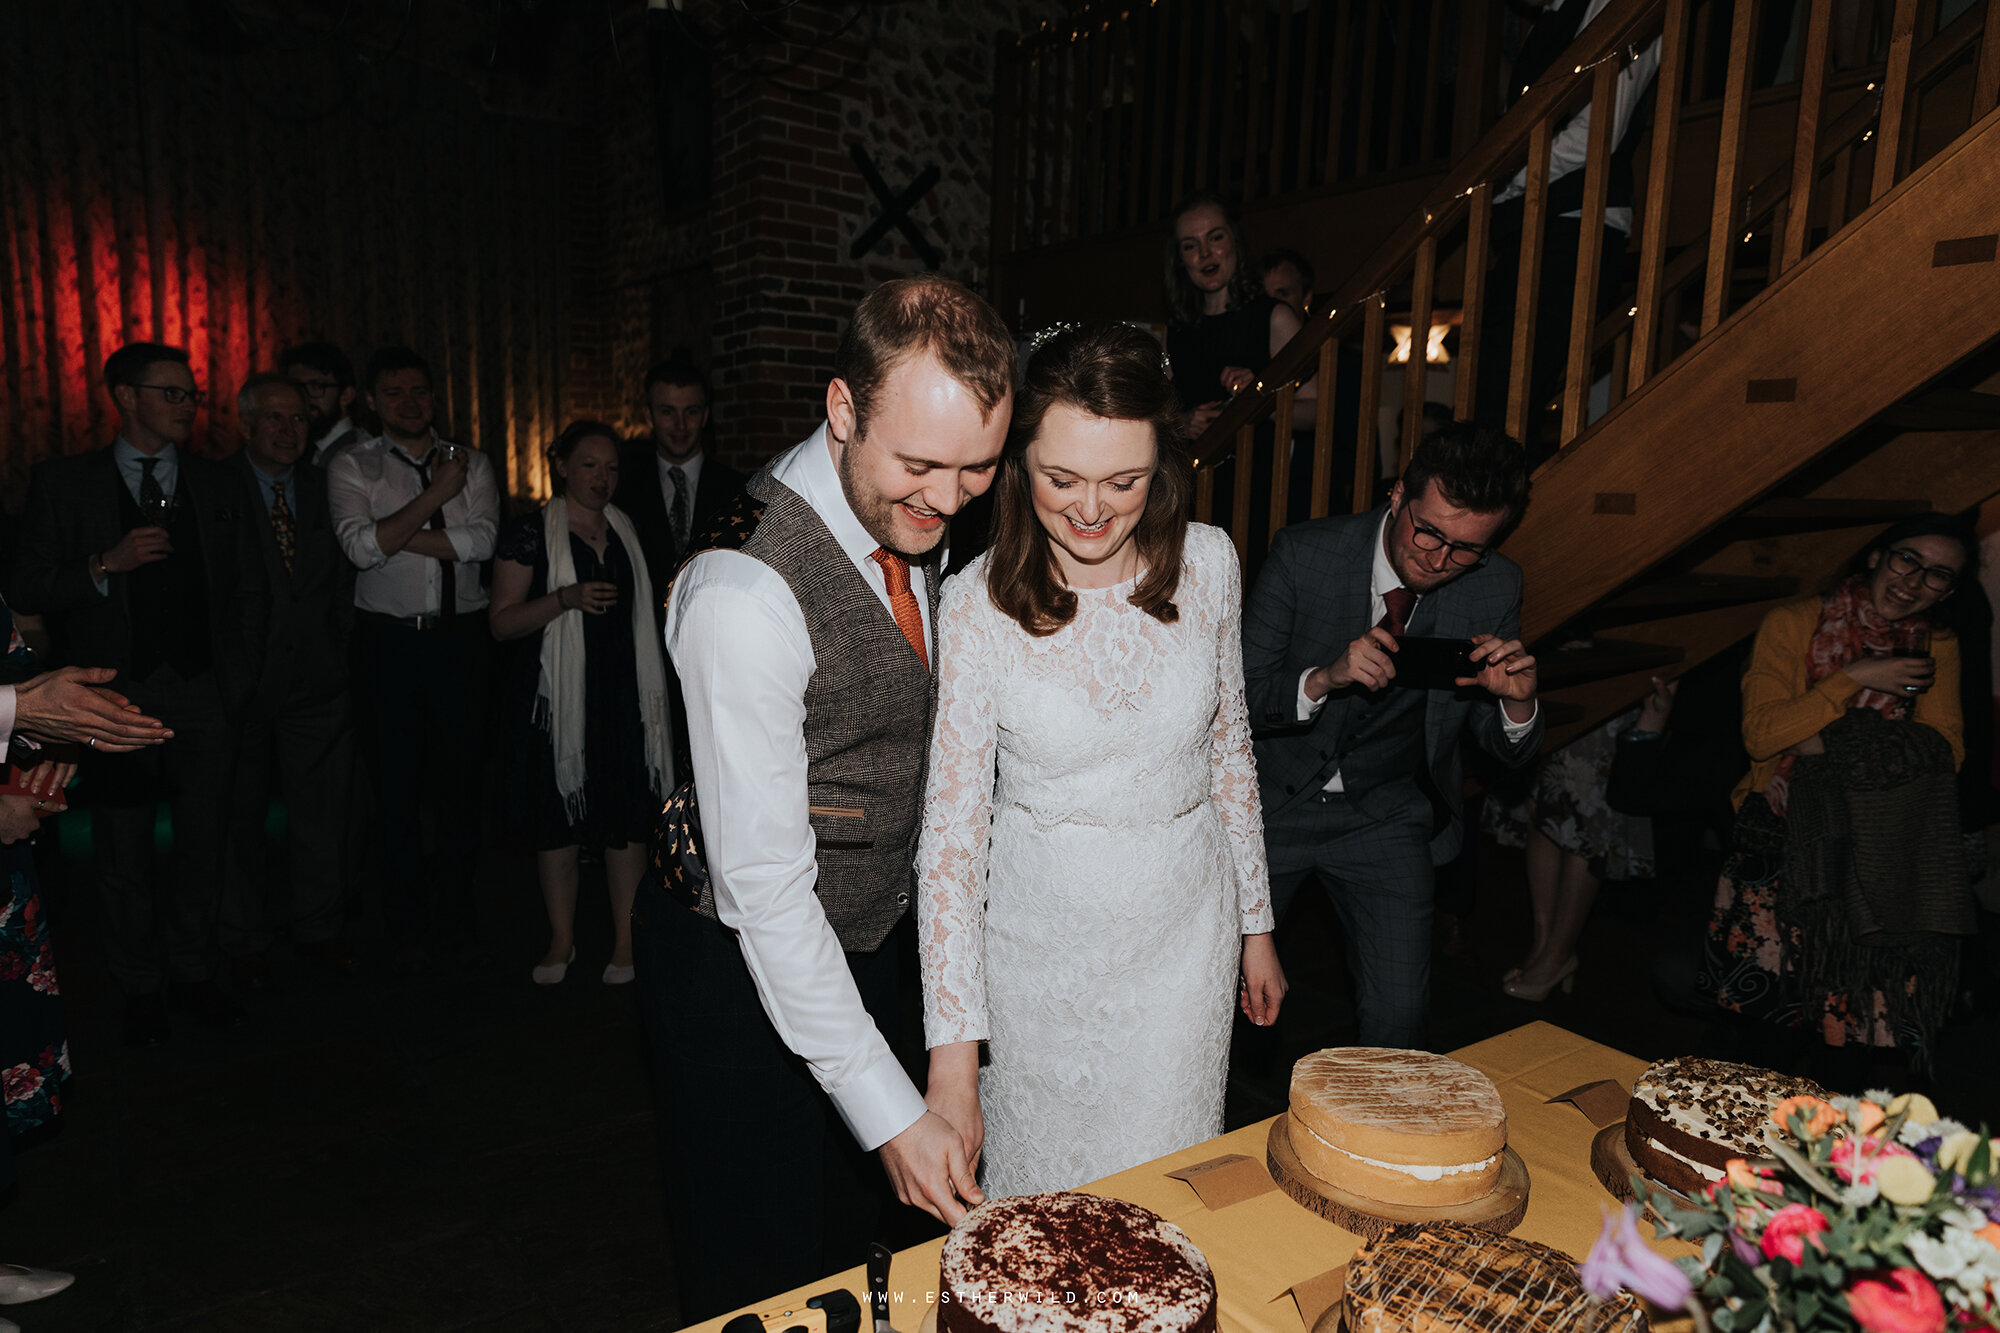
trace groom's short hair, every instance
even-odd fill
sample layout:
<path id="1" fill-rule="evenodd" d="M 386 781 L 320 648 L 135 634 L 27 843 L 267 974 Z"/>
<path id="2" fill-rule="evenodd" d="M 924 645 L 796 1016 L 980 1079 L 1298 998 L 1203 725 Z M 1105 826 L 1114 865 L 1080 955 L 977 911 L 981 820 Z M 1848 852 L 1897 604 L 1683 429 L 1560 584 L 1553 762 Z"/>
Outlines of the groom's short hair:
<path id="1" fill-rule="evenodd" d="M 836 353 L 835 376 L 846 383 L 854 404 L 857 434 L 864 434 L 876 393 L 891 372 L 910 357 L 928 351 L 977 400 L 985 420 L 1012 389 L 1017 373 L 1014 341 L 1003 320 L 988 302 L 959 282 L 928 275 L 891 280 L 874 289 L 859 305 Z"/>

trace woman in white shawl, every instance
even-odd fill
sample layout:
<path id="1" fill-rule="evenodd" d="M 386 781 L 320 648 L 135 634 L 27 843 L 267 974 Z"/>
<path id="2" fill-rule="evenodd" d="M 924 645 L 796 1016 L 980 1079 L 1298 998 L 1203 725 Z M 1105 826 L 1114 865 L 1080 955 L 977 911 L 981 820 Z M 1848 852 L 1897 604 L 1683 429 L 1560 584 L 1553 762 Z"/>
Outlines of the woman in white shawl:
<path id="1" fill-rule="evenodd" d="M 536 839 L 540 882 L 551 924 L 550 948 L 532 975 L 537 984 L 558 984 L 575 958 L 573 924 L 578 893 L 580 845 L 602 847 L 613 917 L 615 944 L 602 978 L 609 985 L 633 979 L 630 918 L 635 891 L 643 870 L 650 825 L 674 780 L 663 650 L 655 629 L 652 590 L 635 530 L 626 516 L 610 503 L 618 473 L 617 435 L 603 423 L 581 420 L 567 427 L 548 451 L 557 494 L 546 506 L 509 526 L 499 541 L 489 615 L 493 635 L 502 641 L 539 636 L 539 654 L 520 657 L 511 706 L 515 719 L 507 785 L 510 828 Z"/>

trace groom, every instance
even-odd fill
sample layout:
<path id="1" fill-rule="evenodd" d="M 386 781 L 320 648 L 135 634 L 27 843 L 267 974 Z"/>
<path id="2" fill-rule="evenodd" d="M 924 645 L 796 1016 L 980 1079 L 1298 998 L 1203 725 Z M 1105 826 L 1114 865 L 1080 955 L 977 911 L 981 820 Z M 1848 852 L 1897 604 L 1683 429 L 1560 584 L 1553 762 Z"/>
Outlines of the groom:
<path id="1" fill-rule="evenodd" d="M 699 1321 L 858 1263 L 883 1211 L 883 1181 L 864 1156 L 876 1150 L 898 1197 L 950 1223 L 981 1198 L 960 1132 L 926 1105 L 883 1033 L 896 1030 L 899 949 L 892 935 L 908 912 L 935 693 L 935 619 L 947 519 L 991 484 L 1010 420 L 1016 354 L 1007 327 L 984 301 L 957 283 L 927 276 L 886 283 L 862 301 L 841 343 L 821 429 L 753 477 L 726 549 L 704 549 L 683 567 L 668 602 L 665 641 L 685 691 L 694 782 L 712 891 L 692 913 L 651 880 L 640 889 L 633 930 L 643 1011 L 661 1079 L 664 1167 L 685 1322 Z"/>
<path id="2" fill-rule="evenodd" d="M 1462 840 L 1460 740 L 1463 734 L 1510 768 L 1533 762 L 1541 736 L 1534 660 L 1519 643 L 1520 569 L 1494 550 L 1527 506 L 1529 484 L 1521 446 L 1496 431 L 1457 422 L 1420 443 L 1384 510 L 1293 525 L 1280 530 L 1244 614 L 1245 673 L 1275 907 L 1280 919 L 1304 878 L 1317 871 L 1341 917 L 1356 985 L 1361 1043 L 1418 1048 L 1426 1018 L 1435 866 L 1453 858 Z M 1473 640 L 1472 668 L 1456 689 L 1397 686 L 1398 641 L 1403 634 Z"/>

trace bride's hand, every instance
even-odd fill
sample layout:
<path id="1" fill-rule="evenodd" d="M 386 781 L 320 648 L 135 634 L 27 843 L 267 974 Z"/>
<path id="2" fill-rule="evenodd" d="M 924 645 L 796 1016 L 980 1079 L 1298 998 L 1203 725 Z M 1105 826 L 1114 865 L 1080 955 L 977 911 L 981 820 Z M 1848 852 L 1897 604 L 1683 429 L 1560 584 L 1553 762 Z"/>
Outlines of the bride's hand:
<path id="1" fill-rule="evenodd" d="M 1270 933 L 1245 935 L 1243 944 L 1240 1005 L 1244 1013 L 1255 1025 L 1268 1026 L 1275 1022 L 1288 985 Z"/>
<path id="2" fill-rule="evenodd" d="M 960 1133 L 970 1170 L 976 1172 L 983 1147 L 983 1119 L 979 1099 L 978 1070 L 978 1041 L 945 1044 L 931 1050 L 926 1102 L 927 1108 L 948 1121 Z"/>

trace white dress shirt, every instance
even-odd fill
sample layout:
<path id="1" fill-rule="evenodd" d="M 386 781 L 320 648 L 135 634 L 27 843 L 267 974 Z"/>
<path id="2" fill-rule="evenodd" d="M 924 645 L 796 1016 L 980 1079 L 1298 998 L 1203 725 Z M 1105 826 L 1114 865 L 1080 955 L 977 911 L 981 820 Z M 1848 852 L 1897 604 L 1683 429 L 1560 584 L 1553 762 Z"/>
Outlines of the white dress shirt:
<path id="1" fill-rule="evenodd" d="M 806 1061 L 861 1146 L 872 1151 L 922 1118 L 926 1105 L 860 1000 L 838 940 L 814 891 L 817 870 L 808 810 L 805 691 L 816 665 L 804 615 L 786 581 L 773 568 L 739 551 L 699 553 L 675 581 L 665 624 L 665 640 L 685 693 L 695 786 L 701 795 L 703 842 L 720 922 L 735 932 L 763 1008 L 787 1047 Z M 809 504 L 887 608 L 886 579 L 871 555 L 878 547 L 846 502 L 823 427 L 775 463 L 774 476 Z M 911 579 L 930 644 L 935 642 L 922 569 L 912 567 Z"/>
<path id="2" fill-rule="evenodd" d="M 439 561 L 404 549 L 386 556 L 375 538 L 377 524 L 414 501 L 425 488 L 415 457 L 380 435 L 339 451 L 328 468 L 329 501 L 337 538 L 348 559 L 358 568 L 354 601 L 358 609 L 398 617 L 411 617 L 440 611 L 444 567 Z M 467 485 L 444 504 L 444 532 L 458 558 L 449 568 L 455 579 L 456 608 L 460 613 L 480 610 L 488 604 L 477 565 L 493 556 L 500 508 L 493 465 L 481 451 L 469 448 Z M 440 441 L 433 434 L 432 458 Z"/>
<path id="3" fill-rule="evenodd" d="M 1386 592 L 1403 586 L 1387 555 L 1386 531 L 1393 514 L 1385 514 L 1376 534 L 1371 576 L 1370 626 L 1378 624 L 1386 611 Z M 1324 704 L 1326 695 L 1315 701 L 1306 693 L 1306 682 L 1317 666 L 1303 672 L 1299 678 L 1297 694 L 1297 717 L 1300 722 L 1309 722 Z M 1521 739 L 1532 727 L 1539 711 L 1539 701 L 1535 702 L 1534 711 L 1526 722 L 1516 723 L 1506 714 L 1504 702 L 1496 700 L 1506 738 L 1511 741 Z M 1322 790 L 1338 794 L 1345 791 L 1341 774 L 1336 770 Z M 1419 593 L 1412 603 L 1405 625 L 1414 618 L 1416 605 L 1423 599 Z"/>
<path id="4" fill-rule="evenodd" d="M 692 531 L 695 497 L 698 491 L 699 477 L 705 458 L 705 450 L 699 450 L 684 462 L 672 463 L 659 454 L 656 448 L 654 455 L 666 515 L 671 516 L 673 511 L 675 487 L 668 470 L 677 467 L 684 473 L 687 488 L 686 505 L 691 537 L 695 535 Z"/>
<path id="5" fill-rule="evenodd" d="M 16 718 L 17 708 L 16 687 L 12 685 L 0 686 L 0 764 L 6 763 L 9 745 Z"/>
<path id="6" fill-rule="evenodd" d="M 1614 149 L 1622 142 L 1641 99 L 1656 76 L 1660 62 L 1661 42 L 1657 36 L 1621 71 L 1616 87 L 1611 145 Z M 1552 138 L 1549 183 L 1583 168 L 1587 157 L 1592 108 L 1587 101 Z M 1633 213 L 1631 206 L 1610 206 L 1605 209 L 1604 224 L 1630 235 Z M 1525 193 L 1526 167 L 1521 168 L 1493 200 L 1502 204 Z M 1596 20 L 1611 0 L 1590 0 L 1578 33 Z M 1566 3 L 1579 3 L 1583 0 L 1556 0 L 1548 9 L 1559 10 Z M 1559 216 L 1580 218 L 1580 210 L 1572 210 Z"/>

